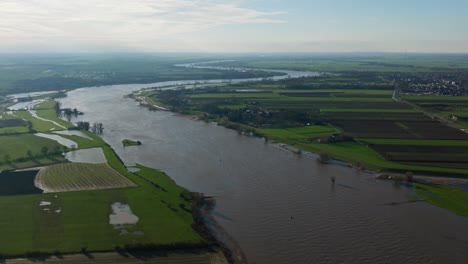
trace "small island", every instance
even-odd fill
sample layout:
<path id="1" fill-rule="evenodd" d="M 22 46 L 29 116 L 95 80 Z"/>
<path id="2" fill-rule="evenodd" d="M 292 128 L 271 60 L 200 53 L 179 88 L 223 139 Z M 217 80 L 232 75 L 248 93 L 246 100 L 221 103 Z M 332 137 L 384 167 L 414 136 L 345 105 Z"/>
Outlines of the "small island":
<path id="1" fill-rule="evenodd" d="M 125 140 L 122 140 L 123 147 L 133 146 L 137 146 L 142 144 L 141 141 L 135 141 L 127 139 L 123 139 Z"/>

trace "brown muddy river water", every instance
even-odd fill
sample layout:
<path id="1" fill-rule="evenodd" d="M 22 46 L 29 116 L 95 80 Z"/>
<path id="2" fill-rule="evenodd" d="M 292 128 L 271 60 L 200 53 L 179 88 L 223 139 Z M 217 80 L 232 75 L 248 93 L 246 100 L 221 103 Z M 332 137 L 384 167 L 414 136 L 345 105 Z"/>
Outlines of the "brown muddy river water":
<path id="1" fill-rule="evenodd" d="M 279 263 L 468 263 L 468 218 L 456 216 L 448 211 L 423 202 L 404 203 L 415 197 L 411 188 L 396 186 L 392 182 L 376 181 L 372 175 L 344 167 L 318 164 L 313 157 L 298 156 L 271 144 L 265 144 L 262 139 L 240 136 L 234 131 L 167 112 L 152 112 L 139 106 L 131 99 L 122 97 L 132 91 L 161 84 L 144 85 L 120 85 L 78 89 L 68 93 L 68 97 L 60 99 L 64 107 L 76 107 L 85 114 L 78 119 L 104 123 L 104 138 L 117 152 L 128 166 L 137 163 L 163 170 L 179 184 L 191 190 L 215 196 L 217 201 L 213 214 L 218 223 L 237 241 L 250 263 L 274 264 Z M 120 140 L 125 138 L 142 141 L 143 146 L 123 148 Z M 331 185 L 330 176 L 336 176 L 336 185 Z"/>

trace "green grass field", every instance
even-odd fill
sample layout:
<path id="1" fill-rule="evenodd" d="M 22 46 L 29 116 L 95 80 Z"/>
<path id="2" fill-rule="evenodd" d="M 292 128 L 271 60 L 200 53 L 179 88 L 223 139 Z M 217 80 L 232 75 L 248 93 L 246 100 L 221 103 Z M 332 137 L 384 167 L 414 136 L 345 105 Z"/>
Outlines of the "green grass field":
<path id="1" fill-rule="evenodd" d="M 24 159 L 31 159 L 35 160 L 41 165 L 40 161 L 43 156 L 42 148 L 46 147 L 49 153 L 54 151 L 54 153 L 59 152 L 63 150 L 63 146 L 52 140 L 36 136 L 32 134 L 22 134 L 18 135 L 14 135 L 0 136 L 0 152 L 2 156 L 0 158 L 0 168 L 10 168 L 15 167 L 16 160 L 23 158 Z M 12 164 L 8 164 L 5 159 L 7 155 Z M 64 160 L 60 155 L 55 157 L 59 161 Z M 31 152 L 32 156 L 27 155 L 29 150 Z"/>
<path id="2" fill-rule="evenodd" d="M 130 187 L 134 187 L 135 184 L 122 175 L 117 172 L 106 164 L 69 163 L 65 163 L 49 166 L 41 169 L 37 176 L 36 180 L 41 188 L 47 192 L 61 192 L 76 191 L 91 190 L 108 189 Z"/>
<path id="3" fill-rule="evenodd" d="M 55 102 L 54 101 L 49 99 L 49 100 L 43 102 L 35 106 L 34 110 L 35 109 L 38 116 L 45 119 L 53 121 L 68 129 L 68 128 L 72 128 L 74 126 L 72 124 L 58 117 L 54 107 Z"/>
<path id="4" fill-rule="evenodd" d="M 259 133 L 267 136 L 272 139 L 283 139 L 287 138 L 287 139 L 296 141 L 301 142 L 306 142 L 312 139 L 339 133 L 339 131 L 332 127 L 328 126 L 306 126 L 302 127 L 287 128 L 281 129 L 280 128 L 276 129 L 261 128 L 255 130 Z"/>
<path id="5" fill-rule="evenodd" d="M 15 115 L 20 118 L 24 119 L 31 122 L 32 124 L 32 129 L 38 132 L 49 132 L 55 130 L 63 130 L 63 128 L 52 123 L 47 121 L 41 120 L 37 118 L 33 117 L 31 113 L 25 110 L 21 110 L 19 111 L 15 111 L 14 114 Z"/>
<path id="6" fill-rule="evenodd" d="M 465 56 L 433 54 L 392 54 L 370 55 L 363 54 L 361 55 L 330 55 L 326 56 L 316 55 L 296 55 L 275 56 L 268 58 L 254 58 L 222 63 L 225 66 L 234 66 L 273 69 L 306 70 L 308 71 L 331 72 L 356 71 L 365 72 L 430 72 L 437 68 L 441 70 L 468 69 L 468 58 Z"/>

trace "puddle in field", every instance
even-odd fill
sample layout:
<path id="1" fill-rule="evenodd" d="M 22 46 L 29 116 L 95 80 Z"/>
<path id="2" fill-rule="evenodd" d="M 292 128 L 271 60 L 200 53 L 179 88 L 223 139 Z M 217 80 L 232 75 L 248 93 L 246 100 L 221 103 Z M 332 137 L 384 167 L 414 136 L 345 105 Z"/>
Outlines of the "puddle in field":
<path id="1" fill-rule="evenodd" d="M 112 212 L 109 217 L 109 223 L 114 226 L 118 228 L 119 226 L 126 225 L 132 225 L 136 224 L 139 220 L 139 219 L 131 210 L 129 205 L 118 202 L 111 204 L 112 210 Z"/>
<path id="2" fill-rule="evenodd" d="M 52 206 L 52 202 L 44 200 L 42 200 L 39 204 L 40 207 L 44 207 L 43 208 L 42 210 L 48 213 L 55 212 L 53 213 L 60 214 L 62 210 L 59 206 L 59 208 L 52 208 L 55 206 Z"/>
<path id="3" fill-rule="evenodd" d="M 60 131 L 54 131 L 54 133 L 63 135 L 76 136 L 77 136 L 91 140 L 93 140 L 93 139 L 84 133 L 78 130 L 62 130 Z"/>
<path id="4" fill-rule="evenodd" d="M 66 159 L 71 162 L 93 163 L 96 164 L 102 163 L 106 163 L 108 161 L 107 160 L 103 152 L 102 148 L 92 148 L 88 149 L 85 149 L 73 151 L 68 152 L 64 154 L 65 159 Z"/>
<path id="5" fill-rule="evenodd" d="M 58 135 L 47 134 L 43 133 L 36 133 L 33 135 L 37 136 L 47 138 L 55 141 L 62 145 L 67 147 L 70 148 L 77 148 L 78 146 L 78 144 L 77 143 L 73 141 L 62 137 Z"/>
<path id="6" fill-rule="evenodd" d="M 10 110 L 28 110 L 32 108 L 38 104 L 43 102 L 46 100 L 42 99 L 37 99 L 39 100 L 35 100 L 23 102 L 19 102 L 7 108 Z"/>
<path id="7" fill-rule="evenodd" d="M 136 167 L 127 167 L 128 171 L 134 173 L 140 171 L 140 169 Z"/>
<path id="8" fill-rule="evenodd" d="M 51 205 L 51 202 L 49 202 L 44 200 L 40 202 L 39 206 L 47 206 Z"/>
<path id="9" fill-rule="evenodd" d="M 46 119 L 38 116 L 36 111 L 32 110 L 29 110 L 29 112 L 34 118 L 47 122 L 52 123 L 57 126 L 63 129 L 68 129 L 65 126 L 61 125 L 58 123 L 52 120 Z M 53 130 L 56 128 L 53 128 L 49 130 Z"/>

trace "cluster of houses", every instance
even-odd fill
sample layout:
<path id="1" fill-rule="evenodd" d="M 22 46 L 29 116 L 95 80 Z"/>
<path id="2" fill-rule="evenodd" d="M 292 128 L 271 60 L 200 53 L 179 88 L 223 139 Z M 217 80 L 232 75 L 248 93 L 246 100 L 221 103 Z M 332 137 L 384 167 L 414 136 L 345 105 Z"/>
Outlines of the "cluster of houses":
<path id="1" fill-rule="evenodd" d="M 464 86 L 468 84 L 466 80 L 468 74 L 458 73 L 421 73 L 416 75 L 400 74 L 394 74 L 392 77 L 394 81 L 399 84 L 403 92 L 408 93 L 424 94 L 448 96 L 458 96 L 465 95 L 467 91 Z"/>

